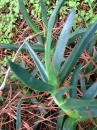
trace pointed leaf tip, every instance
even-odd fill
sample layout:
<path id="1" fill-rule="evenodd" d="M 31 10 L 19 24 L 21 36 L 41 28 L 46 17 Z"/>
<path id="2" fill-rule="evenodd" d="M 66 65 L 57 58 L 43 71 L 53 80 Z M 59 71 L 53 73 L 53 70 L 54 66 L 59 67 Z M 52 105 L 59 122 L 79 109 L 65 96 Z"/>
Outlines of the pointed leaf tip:
<path id="1" fill-rule="evenodd" d="M 56 47 L 56 49 L 54 55 L 54 65 L 57 73 L 58 75 L 59 70 L 63 57 L 66 46 L 67 45 L 70 34 L 70 30 L 71 31 L 75 16 L 75 12 L 76 13 L 74 9 L 73 8 L 67 19 L 61 33 L 59 38 L 58 43 Z"/>
<path id="2" fill-rule="evenodd" d="M 46 70 L 44 66 L 34 51 L 28 43 L 29 42 L 25 41 L 24 42 L 29 52 L 37 67 L 41 75 L 44 82 L 48 82 L 48 75 Z"/>
<path id="3" fill-rule="evenodd" d="M 12 70 L 21 81 L 28 87 L 34 90 L 36 90 L 42 92 L 50 92 L 51 94 L 55 94 L 56 90 L 54 86 L 46 83 L 42 81 L 35 78 L 23 68 L 20 66 L 14 63 L 9 60 L 8 61 L 9 65 Z"/>

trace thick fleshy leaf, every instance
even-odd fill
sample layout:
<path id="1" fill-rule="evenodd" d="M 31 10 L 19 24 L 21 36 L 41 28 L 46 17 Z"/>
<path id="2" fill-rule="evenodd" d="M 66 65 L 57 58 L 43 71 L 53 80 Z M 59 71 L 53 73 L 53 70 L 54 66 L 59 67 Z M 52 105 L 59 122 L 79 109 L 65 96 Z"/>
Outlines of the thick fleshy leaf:
<path id="1" fill-rule="evenodd" d="M 36 54 L 26 40 L 25 42 L 24 40 L 25 45 L 26 45 L 29 52 L 37 67 L 40 73 L 43 80 L 43 81 L 48 82 L 48 75 L 46 70 L 44 66 Z"/>
<path id="2" fill-rule="evenodd" d="M 56 49 L 54 55 L 54 66 L 57 73 L 58 74 L 60 67 L 63 57 L 64 53 L 68 40 L 68 39 L 70 35 L 70 31 L 71 31 L 75 16 L 75 11 L 73 8 L 72 10 L 69 16 L 68 16 L 65 24 L 60 35 L 57 46 L 56 45 Z"/>
<path id="3" fill-rule="evenodd" d="M 55 51 L 56 45 L 56 43 L 54 39 L 52 39 L 51 44 L 51 58 L 53 56 Z"/>
<path id="4" fill-rule="evenodd" d="M 45 4 L 43 0 L 40 0 L 40 3 L 42 12 L 43 20 L 46 26 L 48 26 L 47 14 L 47 10 Z"/>
<path id="5" fill-rule="evenodd" d="M 35 24 L 29 16 L 28 12 L 27 11 L 23 2 L 23 0 L 18 0 L 19 4 L 20 10 L 27 23 L 32 30 L 36 33 L 39 33 L 40 31 L 40 30 Z M 41 36 L 37 36 L 37 39 L 40 44 L 42 44 L 42 42 L 43 40 Z"/>
<path id="6" fill-rule="evenodd" d="M 86 108 L 76 109 L 81 117 L 89 118 L 92 117 L 97 117 L 97 107 L 88 107 Z"/>
<path id="7" fill-rule="evenodd" d="M 64 99 L 64 94 L 69 90 L 73 88 L 73 86 L 70 86 L 63 88 L 56 93 L 55 97 L 56 99 L 55 100 L 58 105 L 64 102 L 65 98 Z"/>
<path id="8" fill-rule="evenodd" d="M 60 112 L 58 116 L 56 127 L 56 130 L 61 130 L 63 126 L 65 116 L 64 115 L 64 111 L 60 110 Z"/>
<path id="9" fill-rule="evenodd" d="M 96 82 L 91 86 L 90 86 L 86 92 L 84 94 L 82 98 L 83 99 L 94 99 L 94 98 L 97 94 L 97 82 Z"/>
<path id="10" fill-rule="evenodd" d="M 91 57 L 93 54 L 92 55 L 93 51 L 93 46 L 95 45 L 97 38 L 97 36 L 96 36 L 92 37 L 92 38 L 89 43 L 88 48 L 88 52 Z"/>
<path id="11" fill-rule="evenodd" d="M 53 94 L 55 94 L 55 90 L 56 91 L 54 86 L 51 85 L 39 80 L 35 78 L 23 68 L 16 64 L 10 61 L 8 61 L 9 65 L 12 70 L 21 81 L 27 86 L 32 89 L 37 90 L 41 92 L 43 92 L 47 91 Z"/>
<path id="12" fill-rule="evenodd" d="M 29 16 L 28 12 L 27 11 L 23 2 L 23 0 L 18 0 L 20 8 L 20 10 L 23 16 L 28 24 L 32 30 L 36 33 L 40 32 L 39 28 L 36 26 Z"/>
<path id="13" fill-rule="evenodd" d="M 77 39 L 81 37 L 80 36 L 84 35 L 84 34 L 87 30 L 87 28 L 84 28 L 77 30 L 70 34 L 69 40 L 68 41 L 68 45 L 69 45 Z"/>
<path id="14" fill-rule="evenodd" d="M 19 44 L 15 45 L 17 44 L 10 44 L 0 43 L 0 48 L 4 48 L 12 50 L 18 50 L 20 46 Z M 44 52 L 45 50 L 44 46 L 39 44 L 30 44 L 31 47 L 34 51 L 39 52 Z M 22 51 L 26 51 L 27 49 L 25 45 L 24 45 L 21 50 Z"/>
<path id="15" fill-rule="evenodd" d="M 79 79 L 81 88 L 81 92 L 84 94 L 86 92 L 86 88 L 85 81 L 84 74 L 82 70 L 80 70 L 80 78 Z"/>
<path id="16" fill-rule="evenodd" d="M 50 53 L 51 46 L 52 32 L 53 27 L 58 13 L 62 5 L 64 4 L 65 0 L 60 0 L 57 5 L 52 14 L 50 17 L 48 24 L 47 39 L 46 39 L 45 54 L 45 61 L 47 72 L 48 72 L 49 80 L 50 83 L 57 87 L 58 86 L 57 81 L 55 74 L 54 69 L 52 65 L 51 58 L 51 51 Z"/>
<path id="17" fill-rule="evenodd" d="M 70 97 L 73 98 L 77 98 L 77 86 L 79 74 L 80 70 L 82 66 L 83 65 L 80 65 L 76 67 L 73 73 L 70 83 L 71 86 L 73 86 L 73 89 L 70 89 Z"/>
<path id="18" fill-rule="evenodd" d="M 78 99 L 69 98 L 65 100 L 64 101 L 61 105 L 60 107 L 65 110 L 64 111 L 66 110 L 64 109 L 77 109 L 85 107 L 88 108 L 86 107 L 97 106 L 97 100 L 84 100 L 80 99 L 82 100 Z"/>
<path id="19" fill-rule="evenodd" d="M 93 67 L 93 63 L 91 62 L 90 62 L 85 69 L 84 75 L 85 74 L 90 73 L 91 72 Z"/>
<path id="20" fill-rule="evenodd" d="M 59 76 L 60 84 L 63 84 L 64 81 L 71 71 L 76 63 L 79 59 L 81 55 L 85 49 L 89 42 L 92 37 L 92 36 L 96 30 L 97 28 L 97 22 L 96 22 L 89 28 L 88 28 L 84 35 L 78 43 L 77 43 L 72 51 L 66 60 L 61 69 L 59 73 Z"/>
<path id="21" fill-rule="evenodd" d="M 63 125 L 63 126 L 62 130 L 76 130 L 76 126 L 78 121 L 76 120 L 78 119 L 71 118 L 67 118 Z"/>
<path id="22" fill-rule="evenodd" d="M 21 122 L 21 106 L 22 102 L 19 102 L 17 108 L 17 113 L 16 126 L 16 130 L 19 130 Z"/>

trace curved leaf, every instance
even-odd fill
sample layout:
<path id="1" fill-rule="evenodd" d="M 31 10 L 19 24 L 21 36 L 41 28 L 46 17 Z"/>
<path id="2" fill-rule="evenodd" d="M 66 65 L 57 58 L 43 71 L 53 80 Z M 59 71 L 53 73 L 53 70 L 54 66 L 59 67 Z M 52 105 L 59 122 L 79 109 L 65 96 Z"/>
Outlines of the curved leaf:
<path id="1" fill-rule="evenodd" d="M 12 50 L 18 50 L 19 49 L 21 45 L 17 44 L 18 45 L 14 44 L 10 44 L 0 43 L 0 48 L 4 48 Z M 43 45 L 35 44 L 30 44 L 31 47 L 34 51 L 39 52 L 44 52 L 45 50 L 44 46 Z M 25 45 L 24 45 L 21 50 L 22 51 L 26 51 L 27 49 Z"/>
<path id="2" fill-rule="evenodd" d="M 86 92 L 84 94 L 82 98 L 83 99 L 94 99 L 94 98 L 97 94 L 97 82 L 96 82 L 91 86 L 90 86 Z"/>
<path id="3" fill-rule="evenodd" d="M 75 11 L 73 8 L 72 10 L 68 17 L 67 18 L 66 22 L 63 28 L 59 38 L 58 43 L 56 47 L 56 49 L 54 55 L 54 66 L 57 73 L 58 75 L 59 70 L 63 57 L 64 52 L 68 41 L 68 39 L 70 35 L 70 31 L 71 31 L 75 16 Z"/>
<path id="4" fill-rule="evenodd" d="M 48 24 L 47 39 L 46 39 L 45 54 L 45 61 L 47 72 L 48 72 L 49 80 L 50 83 L 57 87 L 58 86 L 57 81 L 54 70 L 53 69 L 52 63 L 51 60 L 51 55 L 50 51 L 51 47 L 52 31 L 56 18 L 59 11 L 65 0 L 60 0 L 57 5 L 52 14 L 50 17 Z"/>
<path id="5" fill-rule="evenodd" d="M 36 26 L 29 16 L 29 14 L 28 14 L 24 4 L 23 1 L 24 0 L 18 0 L 21 12 L 26 21 L 32 30 L 36 33 L 40 32 L 39 28 Z"/>
<path id="6" fill-rule="evenodd" d="M 76 126 L 78 121 L 76 120 L 78 119 L 71 118 L 67 118 L 63 125 L 63 129 L 61 130 L 76 130 Z"/>
<path id="7" fill-rule="evenodd" d="M 58 105 L 64 102 L 65 98 L 64 97 L 64 93 L 65 93 L 69 90 L 73 88 L 73 86 L 69 86 L 65 88 L 63 88 L 56 93 L 55 97 L 56 99 L 55 100 Z"/>
<path id="8" fill-rule="evenodd" d="M 42 0 L 40 0 L 40 3 L 42 12 L 43 20 L 46 26 L 48 26 L 47 13 L 46 7 L 44 1 Z"/>
<path id="9" fill-rule="evenodd" d="M 60 110 L 60 112 L 58 116 L 56 127 L 56 130 L 61 130 L 63 126 L 64 120 L 64 111 Z"/>
<path id="10" fill-rule="evenodd" d="M 84 34 L 87 30 L 87 28 L 83 28 L 78 30 L 77 30 L 70 34 L 69 40 L 68 41 L 68 45 L 70 45 L 70 43 L 74 42 L 76 39 L 83 35 L 84 35 Z"/>
<path id="11" fill-rule="evenodd" d="M 42 77 L 43 81 L 48 82 L 48 75 L 46 70 L 44 66 L 36 54 L 30 46 L 27 41 L 24 41 L 24 42 L 26 45 L 28 50 L 36 65 Z"/>
<path id="12" fill-rule="evenodd" d="M 82 66 L 83 65 L 78 65 L 75 69 L 72 76 L 70 83 L 71 86 L 73 86 L 72 90 L 71 88 L 70 91 L 70 97 L 73 98 L 77 98 L 77 86 L 79 74 L 80 70 Z"/>
<path id="13" fill-rule="evenodd" d="M 89 28 L 88 28 L 85 34 L 81 39 L 75 46 L 74 48 L 66 60 L 61 69 L 59 73 L 59 76 L 60 84 L 62 84 L 68 75 L 69 74 L 76 63 L 85 49 L 89 42 L 92 37 L 92 36 L 96 30 L 97 28 L 97 22 L 96 22 Z"/>
<path id="14" fill-rule="evenodd" d="M 39 33 L 40 31 L 40 30 L 35 24 L 29 16 L 28 12 L 27 11 L 23 2 L 23 0 L 18 0 L 19 4 L 20 10 L 27 23 L 29 26 L 35 33 Z M 42 44 L 43 42 L 43 40 L 41 36 L 37 36 L 37 38 L 38 42 Z"/>
<path id="15" fill-rule="evenodd" d="M 35 78 L 23 68 L 16 64 L 10 61 L 8 61 L 9 65 L 12 70 L 21 81 L 27 86 L 32 89 L 37 90 L 41 92 L 43 92 L 47 91 L 53 94 L 55 94 L 55 90 L 56 91 L 54 86 L 51 85 L 39 80 Z"/>

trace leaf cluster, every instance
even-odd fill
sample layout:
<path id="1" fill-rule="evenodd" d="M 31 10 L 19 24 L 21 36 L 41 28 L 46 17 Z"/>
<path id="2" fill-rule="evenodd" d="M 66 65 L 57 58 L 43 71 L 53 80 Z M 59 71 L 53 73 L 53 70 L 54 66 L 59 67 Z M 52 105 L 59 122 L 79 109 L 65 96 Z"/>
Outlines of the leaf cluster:
<path id="1" fill-rule="evenodd" d="M 27 49 L 35 63 L 37 68 L 39 72 L 39 78 L 34 77 L 31 73 L 29 73 L 22 67 L 21 66 L 14 63 L 9 60 L 8 62 L 10 67 L 17 77 L 27 86 L 32 89 L 36 91 L 43 92 L 48 92 L 54 97 L 54 101 L 61 109 L 64 112 L 70 117 L 65 120 L 63 118 L 62 121 L 61 126 L 57 125 L 57 129 L 75 130 L 78 122 L 86 120 L 90 118 L 91 113 L 92 117 L 96 117 L 97 115 L 96 110 L 97 112 L 97 101 L 95 98 L 97 94 L 97 82 L 93 83 L 88 89 L 85 86 L 85 80 L 80 79 L 81 89 L 83 92 L 83 96 L 80 98 L 78 98 L 77 93 L 77 86 L 80 75 L 81 74 L 83 74 L 83 70 L 81 69 L 83 65 L 78 62 L 82 54 L 86 48 L 87 47 L 88 47 L 87 51 L 91 56 L 92 54 L 93 47 L 95 43 L 96 37 L 94 34 L 97 29 L 97 22 L 96 22 L 86 29 L 85 28 L 81 29 L 78 30 L 72 33 L 70 33 L 72 28 L 75 16 L 75 11 L 73 8 L 67 19 L 60 34 L 58 42 L 54 44 L 53 49 L 54 50 L 52 54 L 51 55 L 52 45 L 52 33 L 55 22 L 60 9 L 64 3 L 66 1 L 64 0 L 60 0 L 57 5 L 49 19 L 49 21 L 47 17 L 47 12 L 46 7 L 43 1 L 44 0 L 40 0 L 42 11 L 43 18 L 45 25 L 48 30 L 45 39 L 42 38 L 44 37 L 42 36 L 38 36 L 36 37 L 39 43 L 36 47 L 37 52 L 42 46 L 44 49 L 43 44 L 43 39 L 46 43 L 44 51 L 45 59 L 45 64 L 43 64 L 35 52 L 35 48 L 28 43 L 28 41 L 24 40 L 25 46 L 23 49 Z M 19 0 L 19 4 L 21 12 L 26 21 L 30 27 L 34 32 L 39 34 L 40 30 L 31 19 L 29 16 L 24 4 L 22 0 Z M 66 49 L 66 46 L 69 45 L 77 39 L 77 38 L 81 38 L 80 39 L 74 47 L 68 57 L 63 60 L 64 58 L 64 53 Z M 62 88 L 64 82 L 68 76 L 71 72 L 73 72 L 70 83 L 70 85 L 64 88 L 65 87 Z M 68 96 L 63 96 L 68 92 L 66 91 L 70 92 Z M 8 48 L 15 48 L 16 50 L 16 46 L 13 47 L 11 46 Z M 93 66 L 93 64 L 91 64 L 91 69 Z M 84 68 L 84 72 L 86 71 Z M 84 89 L 83 89 L 83 85 L 84 85 Z"/>

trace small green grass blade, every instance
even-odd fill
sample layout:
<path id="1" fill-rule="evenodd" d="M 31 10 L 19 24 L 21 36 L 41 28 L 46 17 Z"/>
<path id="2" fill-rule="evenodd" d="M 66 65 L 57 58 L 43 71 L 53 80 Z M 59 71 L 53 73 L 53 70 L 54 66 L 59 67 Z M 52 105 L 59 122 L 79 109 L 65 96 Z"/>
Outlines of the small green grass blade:
<path id="1" fill-rule="evenodd" d="M 84 94 L 82 98 L 83 99 L 94 99 L 94 98 L 97 94 L 97 82 L 96 82 L 91 86 L 90 86 L 86 92 Z"/>
<path id="2" fill-rule="evenodd" d="M 73 68 L 76 63 L 79 59 L 81 55 L 85 49 L 89 42 L 92 37 L 92 36 L 97 29 L 97 22 L 96 22 L 89 28 L 88 28 L 86 32 L 79 42 L 77 43 L 68 57 L 62 67 L 59 73 L 59 78 L 61 86 L 62 85 L 64 81 Z"/>
<path id="3" fill-rule="evenodd" d="M 58 41 L 55 51 L 54 56 L 54 66 L 57 73 L 58 75 L 59 70 L 63 57 L 64 53 L 68 40 L 68 39 L 70 35 L 70 31 L 71 31 L 75 16 L 75 11 L 73 8 L 72 10 L 68 17 L 67 18 L 66 22 L 63 28 Z"/>
<path id="4" fill-rule="evenodd" d="M 62 130 L 76 130 L 77 122 L 78 122 L 77 119 L 73 118 L 67 118 L 64 123 L 63 126 Z"/>
<path id="5" fill-rule="evenodd" d="M 43 0 L 40 0 L 40 3 L 42 12 L 43 20 L 47 28 L 48 24 L 47 15 L 47 10 L 45 4 Z"/>
<path id="6" fill-rule="evenodd" d="M 83 65 L 78 65 L 74 71 L 70 82 L 70 85 L 73 86 L 73 89 L 70 89 L 70 97 L 73 98 L 77 98 L 77 86 L 79 74 L 80 70 L 82 66 Z"/>
<path id="7" fill-rule="evenodd" d="M 24 40 L 25 45 L 26 45 L 29 52 L 37 67 L 41 75 L 44 82 L 48 82 L 48 75 L 46 70 L 44 66 L 36 54 L 26 40 L 25 42 Z"/>
<path id="8" fill-rule="evenodd" d="M 44 91 L 48 92 L 47 91 L 53 94 L 55 94 L 55 87 L 51 85 L 39 80 L 35 78 L 23 68 L 16 64 L 10 61 L 8 61 L 10 67 L 17 77 L 28 87 L 34 90 L 37 90 L 41 92 L 46 92 Z"/>

